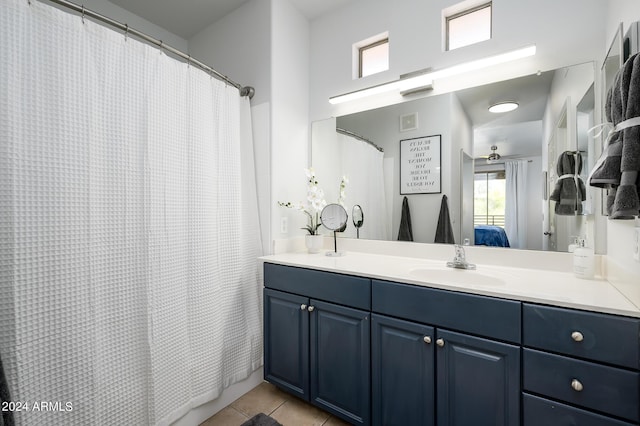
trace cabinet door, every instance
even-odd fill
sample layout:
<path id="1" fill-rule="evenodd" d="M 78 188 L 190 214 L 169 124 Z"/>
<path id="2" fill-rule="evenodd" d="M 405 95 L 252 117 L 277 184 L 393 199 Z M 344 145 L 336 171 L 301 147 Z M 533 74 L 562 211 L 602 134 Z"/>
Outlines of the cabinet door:
<path id="1" fill-rule="evenodd" d="M 384 316 L 372 314 L 372 413 L 373 425 L 396 426 L 414 425 L 431 426 L 435 424 L 435 387 L 434 356 L 435 337 L 433 328 L 421 324 L 404 321 Z"/>
<path id="2" fill-rule="evenodd" d="M 437 381 L 437 422 L 439 426 L 483 426 L 501 426 L 518 425 L 520 421 L 520 348 L 515 346 L 444 330 L 438 330 L 436 343 Z"/>
<path id="3" fill-rule="evenodd" d="M 308 299 L 300 296 L 268 289 L 264 289 L 264 376 L 266 380 L 303 399 L 309 401 L 309 315 L 307 311 Z"/>
<path id="4" fill-rule="evenodd" d="M 310 396 L 313 403 L 330 412 L 354 424 L 369 424 L 370 412 L 370 328 L 369 313 L 311 299 L 310 306 L 310 359 L 311 383 Z"/>

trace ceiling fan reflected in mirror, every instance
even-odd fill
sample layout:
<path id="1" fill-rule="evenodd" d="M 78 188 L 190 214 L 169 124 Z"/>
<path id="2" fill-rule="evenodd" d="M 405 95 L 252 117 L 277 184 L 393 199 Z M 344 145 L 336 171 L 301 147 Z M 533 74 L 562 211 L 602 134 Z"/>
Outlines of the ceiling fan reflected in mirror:
<path id="1" fill-rule="evenodd" d="M 502 157 L 497 151 L 498 147 L 495 145 L 490 146 L 491 152 L 489 155 L 481 156 L 481 158 L 485 158 L 488 163 L 497 161 L 501 159 Z"/>
<path id="2" fill-rule="evenodd" d="M 491 149 L 491 153 L 487 155 L 483 155 L 478 158 L 486 159 L 486 162 L 491 164 L 496 163 L 502 163 L 508 159 L 520 159 L 524 158 L 520 155 L 502 155 L 497 152 L 498 148 L 494 143 L 490 148 Z"/>

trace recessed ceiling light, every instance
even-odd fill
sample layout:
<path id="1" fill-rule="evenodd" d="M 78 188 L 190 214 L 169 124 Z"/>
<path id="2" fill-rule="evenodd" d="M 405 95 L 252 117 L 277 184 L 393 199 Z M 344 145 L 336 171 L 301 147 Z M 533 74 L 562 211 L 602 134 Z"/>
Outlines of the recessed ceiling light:
<path id="1" fill-rule="evenodd" d="M 493 113 L 502 113 L 512 111 L 518 108 L 518 103 L 511 101 L 507 101 L 509 102 L 501 102 L 493 105 L 489 107 L 489 111 Z"/>

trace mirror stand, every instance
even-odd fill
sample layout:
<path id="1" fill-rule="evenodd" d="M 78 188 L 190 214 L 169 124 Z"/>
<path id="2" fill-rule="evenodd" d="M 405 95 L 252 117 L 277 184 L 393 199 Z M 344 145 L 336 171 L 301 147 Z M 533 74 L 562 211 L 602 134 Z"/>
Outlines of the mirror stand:
<path id="1" fill-rule="evenodd" d="M 328 251 L 326 252 L 326 256 L 333 257 L 337 257 L 344 256 L 345 254 L 345 252 L 340 251 L 340 253 L 337 249 L 337 239 L 336 232 L 338 232 L 334 230 L 333 232 L 334 240 L 334 251 Z"/>
<path id="2" fill-rule="evenodd" d="M 337 251 L 337 240 L 336 231 L 343 231 L 346 227 L 348 216 L 346 211 L 342 205 L 338 204 L 328 204 L 322 211 L 320 216 L 322 224 L 329 230 L 333 231 L 334 241 L 334 252 L 329 251 L 325 254 L 331 257 L 337 257 L 342 256 L 346 253 Z"/>

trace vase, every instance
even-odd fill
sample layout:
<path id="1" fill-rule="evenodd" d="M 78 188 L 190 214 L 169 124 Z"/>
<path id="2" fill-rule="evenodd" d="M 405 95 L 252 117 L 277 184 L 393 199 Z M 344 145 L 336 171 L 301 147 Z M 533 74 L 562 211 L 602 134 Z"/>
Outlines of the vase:
<path id="1" fill-rule="evenodd" d="M 322 235 L 314 235 L 307 234 L 305 237 L 305 244 L 309 253 L 315 254 L 320 252 L 323 246 L 323 242 L 324 238 Z"/>

